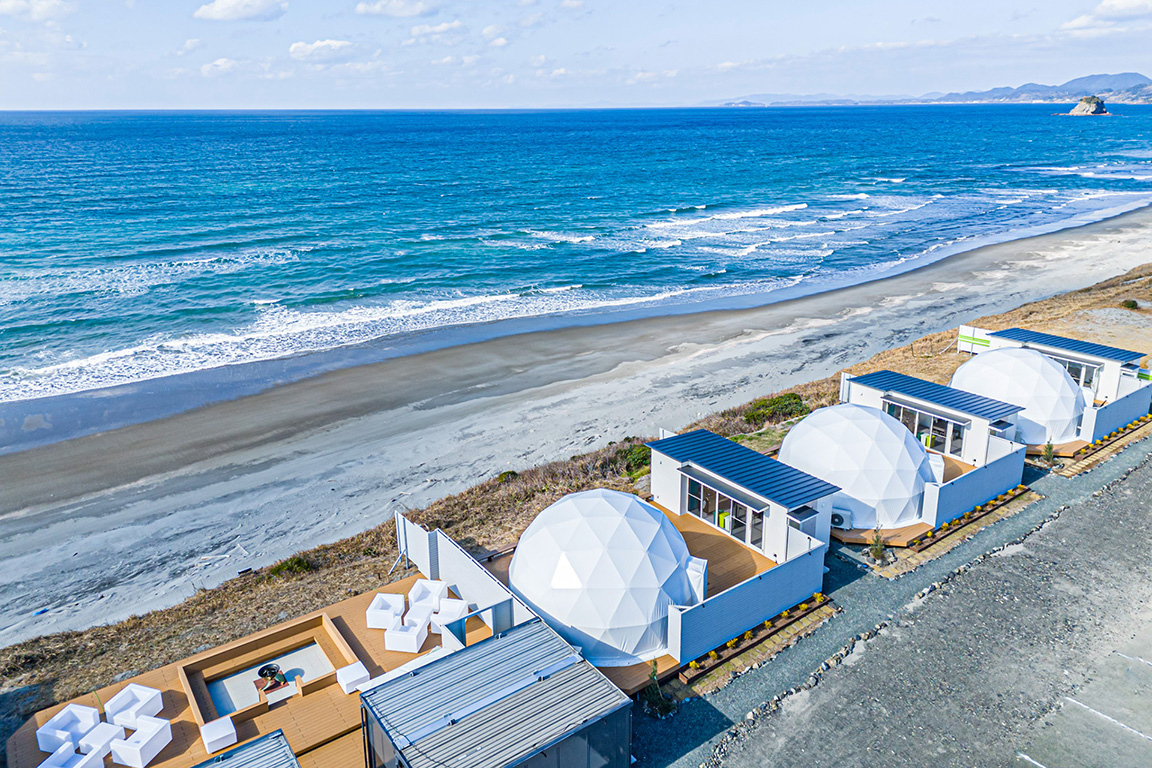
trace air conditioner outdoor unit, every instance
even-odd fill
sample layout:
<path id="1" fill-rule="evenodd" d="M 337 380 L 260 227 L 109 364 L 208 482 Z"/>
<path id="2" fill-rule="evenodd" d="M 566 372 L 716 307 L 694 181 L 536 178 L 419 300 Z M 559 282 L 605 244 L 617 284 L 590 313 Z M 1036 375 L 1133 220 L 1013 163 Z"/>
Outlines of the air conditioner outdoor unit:
<path id="1" fill-rule="evenodd" d="M 851 528 L 851 522 L 849 517 L 842 513 L 834 511 L 831 516 L 831 523 L 832 527 L 843 529 L 847 529 Z"/>

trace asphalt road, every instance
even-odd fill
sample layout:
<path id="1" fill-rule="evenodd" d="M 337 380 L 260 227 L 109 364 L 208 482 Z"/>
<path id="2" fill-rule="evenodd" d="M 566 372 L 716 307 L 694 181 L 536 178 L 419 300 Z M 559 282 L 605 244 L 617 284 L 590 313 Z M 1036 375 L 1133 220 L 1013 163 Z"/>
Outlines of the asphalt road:
<path id="1" fill-rule="evenodd" d="M 845 611 L 763 668 L 749 672 L 715 695 L 687 703 L 673 719 L 662 723 L 636 717 L 634 747 L 641 764 L 691 766 L 717 761 L 725 765 L 890 766 L 1152 766 L 1152 664 L 1152 625 L 1152 463 L 1145 462 L 1152 444 L 1145 440 L 1077 479 L 1046 476 L 1030 483 L 1047 498 L 990 527 L 946 555 L 892 583 L 830 557 L 829 591 Z M 823 672 L 816 685 L 785 696 L 778 710 L 765 712 L 763 704 L 787 691 L 812 684 L 812 673 L 861 633 L 874 632 L 878 623 L 885 626 L 874 638 L 856 643 L 844 662 Z M 922 599 L 916 594 L 940 581 L 943 585 Z"/>

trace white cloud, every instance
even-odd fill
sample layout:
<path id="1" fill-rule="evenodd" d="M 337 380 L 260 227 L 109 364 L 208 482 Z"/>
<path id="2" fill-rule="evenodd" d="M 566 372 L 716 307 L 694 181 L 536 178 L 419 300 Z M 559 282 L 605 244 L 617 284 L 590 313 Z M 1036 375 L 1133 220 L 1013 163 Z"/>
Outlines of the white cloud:
<path id="1" fill-rule="evenodd" d="M 204 64 L 201 68 L 201 74 L 205 77 L 217 77 L 222 76 L 236 69 L 239 64 L 237 61 L 227 58 L 222 57 L 210 63 Z"/>
<path id="2" fill-rule="evenodd" d="M 532 57 L 529 61 L 532 66 L 537 68 L 542 67 L 548 62 L 548 58 L 543 55 L 537 55 Z"/>
<path id="3" fill-rule="evenodd" d="M 353 51 L 353 45 L 350 41 L 329 39 L 308 43 L 299 41 L 292 44 L 289 48 L 289 54 L 294 60 L 313 62 L 327 62 L 340 60 L 348 57 Z"/>
<path id="4" fill-rule="evenodd" d="M 537 13 L 531 14 L 520 19 L 518 23 L 521 28 L 529 28 L 537 26 L 542 23 L 544 17 L 544 13 Z"/>
<path id="5" fill-rule="evenodd" d="M 564 68 L 557 68 L 551 72 L 550 76 L 554 78 L 563 76 L 567 74 L 567 70 Z"/>
<path id="6" fill-rule="evenodd" d="M 181 56 L 199 49 L 203 47 L 203 42 L 199 39 L 193 38 L 185 41 L 185 43 L 176 51 L 176 55 Z"/>
<path id="7" fill-rule="evenodd" d="M 0 15 L 10 16 L 31 21 L 43 21 L 59 17 L 71 12 L 72 8 L 62 0 L 0 0 Z"/>
<path id="8" fill-rule="evenodd" d="M 1147 20 L 1152 20 L 1152 0 L 1103 0 L 1088 14 L 1082 15 L 1061 25 L 1061 29 L 1077 37 L 1097 37 L 1109 34 L 1127 31 L 1128 28 L 1117 23 Z"/>
<path id="9" fill-rule="evenodd" d="M 446 32 L 462 29 L 464 25 L 458 19 L 451 22 L 446 22 L 436 25 L 431 25 L 427 24 L 414 26 L 411 30 L 411 36 L 418 37 L 442 34 Z"/>
<path id="10" fill-rule="evenodd" d="M 492 39 L 501 35 L 503 28 L 495 23 L 484 28 L 480 34 L 487 39 Z"/>
<path id="11" fill-rule="evenodd" d="M 359 14 L 378 15 L 384 15 L 399 18 L 407 18 L 430 15 L 437 10 L 438 4 L 433 0 L 375 0 L 371 2 L 363 0 L 355 6 L 355 12 Z"/>
<path id="12" fill-rule="evenodd" d="M 508 43 L 507 39 L 503 37 L 497 37 L 489 42 L 490 47 L 505 47 Z"/>
<path id="13" fill-rule="evenodd" d="M 200 6 L 193 14 L 196 19 L 223 21 L 249 20 L 256 21 L 270 21 L 278 18 L 286 12 L 288 5 L 287 0 L 212 0 L 212 2 Z"/>

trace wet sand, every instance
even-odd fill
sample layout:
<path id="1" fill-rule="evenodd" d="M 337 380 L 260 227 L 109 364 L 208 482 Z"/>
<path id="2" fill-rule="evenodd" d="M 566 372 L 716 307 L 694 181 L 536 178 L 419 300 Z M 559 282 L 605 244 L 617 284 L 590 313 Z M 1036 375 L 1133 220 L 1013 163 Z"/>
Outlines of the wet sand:
<path id="1" fill-rule="evenodd" d="M 661 427 L 676 429 L 700 416 L 793 384 L 818 378 L 928 333 L 1115 276 L 1152 259 L 1152 210 L 1145 209 L 1085 227 L 978 249 L 896 277 L 755 309 L 710 312 L 511 336 L 328 373 L 256 395 L 167 418 L 0 457 L 0 591 L 0 645 L 59 630 L 78 629 L 179 602 L 192 592 L 321 543 L 334 541 L 378 524 L 397 507 L 417 507 L 497 473 L 572 455 L 626 435 L 652 435 Z"/>

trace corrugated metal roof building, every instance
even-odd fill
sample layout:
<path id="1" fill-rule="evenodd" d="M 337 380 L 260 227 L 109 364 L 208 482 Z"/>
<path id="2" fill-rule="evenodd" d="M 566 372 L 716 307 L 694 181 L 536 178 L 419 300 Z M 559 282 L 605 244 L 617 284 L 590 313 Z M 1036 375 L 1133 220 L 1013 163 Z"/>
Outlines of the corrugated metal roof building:
<path id="1" fill-rule="evenodd" d="M 647 443 L 652 450 L 681 463 L 691 463 L 759 497 L 789 509 L 799 507 L 836 492 L 839 488 L 815 477 L 709 431 L 698 430 Z"/>
<path id="2" fill-rule="evenodd" d="M 962 413 L 979 417 L 992 422 L 1009 417 L 1023 410 L 1022 407 L 932 382 L 888 370 L 882 370 L 876 372 L 853 377 L 849 380 L 858 384 L 920 400 Z"/>
<path id="3" fill-rule="evenodd" d="M 368 768 L 503 768 L 511 765 L 538 768 L 626 767 L 630 764 L 631 700 L 538 618 L 442 658 L 415 671 L 361 694 L 367 740 Z"/>
<path id="4" fill-rule="evenodd" d="M 1101 359 L 1126 363 L 1137 361 L 1144 357 L 1145 353 L 1137 352 L 1020 328 L 1010 328 L 999 331 L 992 331 L 988 335 L 993 337 L 1011 340 L 1027 345 L 1041 346 L 1075 353 Z"/>
<path id="5" fill-rule="evenodd" d="M 301 768 L 282 731 L 277 730 L 210 758 L 193 768 Z"/>

